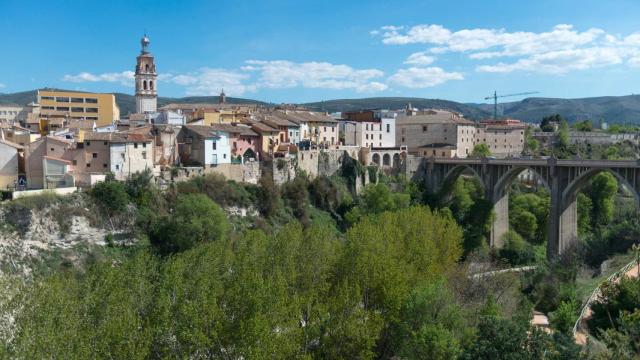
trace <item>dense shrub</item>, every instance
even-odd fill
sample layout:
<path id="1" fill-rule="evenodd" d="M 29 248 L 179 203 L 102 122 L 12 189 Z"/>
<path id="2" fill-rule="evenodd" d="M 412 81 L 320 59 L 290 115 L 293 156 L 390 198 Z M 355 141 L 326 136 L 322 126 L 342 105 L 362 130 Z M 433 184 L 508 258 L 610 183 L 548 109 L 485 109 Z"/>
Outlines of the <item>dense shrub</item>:
<path id="1" fill-rule="evenodd" d="M 201 243 L 224 239 L 228 230 L 228 222 L 225 212 L 205 195 L 199 194 L 178 195 L 172 216 L 159 218 L 151 230 L 149 235 L 151 244 L 160 255 L 167 255 L 187 250 Z"/>
<path id="2" fill-rule="evenodd" d="M 113 215 L 117 213 L 125 210 L 130 201 L 130 199 L 125 186 L 123 183 L 116 181 L 103 181 L 105 182 L 100 182 L 94 185 L 90 192 L 97 204 L 105 210 L 109 215 Z"/>

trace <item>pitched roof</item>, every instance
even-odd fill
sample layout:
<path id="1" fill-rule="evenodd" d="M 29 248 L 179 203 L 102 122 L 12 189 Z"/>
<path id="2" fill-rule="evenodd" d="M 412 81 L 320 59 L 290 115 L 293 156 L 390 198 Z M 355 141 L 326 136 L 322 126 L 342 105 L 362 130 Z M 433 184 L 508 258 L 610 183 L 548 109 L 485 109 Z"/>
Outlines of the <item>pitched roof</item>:
<path id="1" fill-rule="evenodd" d="M 297 127 L 300 125 L 298 124 L 286 119 L 285 117 L 279 116 L 278 112 L 275 113 L 264 115 L 263 123 L 264 122 L 271 126 L 278 126 Z M 285 114 L 279 113 L 283 115 Z"/>
<path id="2" fill-rule="evenodd" d="M 448 123 L 462 125 L 474 125 L 474 122 L 463 118 L 454 113 L 450 112 L 442 111 L 434 111 L 434 113 L 409 116 L 398 116 L 396 119 L 396 125 L 426 124 L 443 124 Z"/>
<path id="3" fill-rule="evenodd" d="M 84 141 L 107 141 L 113 143 L 145 142 L 151 142 L 152 138 L 146 134 L 130 133 L 123 132 L 117 133 L 111 133 L 89 132 L 84 135 Z"/>
<path id="4" fill-rule="evenodd" d="M 24 146 L 18 144 L 10 141 L 0 139 L 0 143 L 7 145 L 11 147 L 13 147 L 17 149 L 24 149 Z"/>
<path id="5" fill-rule="evenodd" d="M 305 122 L 312 122 L 333 123 L 337 123 L 337 120 L 321 112 L 306 111 L 300 110 L 287 110 L 286 115 L 289 115 L 288 120 L 298 123 Z"/>
<path id="6" fill-rule="evenodd" d="M 279 130 L 275 129 L 268 125 L 264 123 L 258 122 L 252 122 L 251 125 L 252 129 L 258 133 L 275 132 L 279 132 Z"/>
<path id="7" fill-rule="evenodd" d="M 202 137 L 212 137 L 216 135 L 215 132 L 217 131 L 222 132 L 226 132 L 232 134 L 237 134 L 243 136 L 258 136 L 251 128 L 244 126 L 240 125 L 222 124 L 212 124 L 211 126 L 203 125 L 187 125 L 183 126 L 190 131 L 192 131 Z"/>

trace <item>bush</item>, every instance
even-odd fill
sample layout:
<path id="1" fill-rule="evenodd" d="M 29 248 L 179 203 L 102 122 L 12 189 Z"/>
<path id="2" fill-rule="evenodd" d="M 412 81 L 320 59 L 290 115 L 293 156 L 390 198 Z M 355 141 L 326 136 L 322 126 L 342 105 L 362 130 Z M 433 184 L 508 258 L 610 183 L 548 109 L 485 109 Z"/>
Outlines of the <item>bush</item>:
<path id="1" fill-rule="evenodd" d="M 107 211 L 109 215 L 113 215 L 126 209 L 130 199 L 124 184 L 116 181 L 107 181 L 103 182 L 100 182 L 94 185 L 90 192 L 92 196 L 96 201 L 96 203 Z"/>
<path id="2" fill-rule="evenodd" d="M 500 251 L 500 256 L 508 260 L 511 265 L 519 265 L 528 264 L 534 262 L 536 257 L 535 252 L 532 245 L 527 242 L 515 231 L 510 230 L 503 236 L 504 246 Z"/>
<path id="3" fill-rule="evenodd" d="M 159 218 L 149 234 L 151 244 L 160 255 L 167 255 L 187 250 L 198 244 L 223 239 L 227 234 L 229 225 L 224 211 L 205 195 L 199 194 L 178 195 L 172 215 Z"/>
<path id="4" fill-rule="evenodd" d="M 550 314 L 550 323 L 553 328 L 565 334 L 570 335 L 572 334 L 573 327 L 577 319 L 579 310 L 577 302 L 573 301 L 562 301 L 556 310 Z"/>

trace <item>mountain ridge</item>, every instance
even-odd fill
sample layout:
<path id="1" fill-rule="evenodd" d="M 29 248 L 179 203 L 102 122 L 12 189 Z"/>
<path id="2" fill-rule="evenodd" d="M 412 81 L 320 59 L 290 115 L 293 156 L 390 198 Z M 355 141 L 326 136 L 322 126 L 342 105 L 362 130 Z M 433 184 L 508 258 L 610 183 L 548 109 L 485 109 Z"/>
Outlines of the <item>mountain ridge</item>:
<path id="1" fill-rule="evenodd" d="M 569 99 L 559 98 L 535 97 L 526 98 L 520 101 L 508 102 L 499 104 L 499 116 L 513 118 L 529 122 L 538 122 L 545 116 L 558 113 L 572 122 L 579 120 L 589 119 L 595 121 L 603 120 L 612 123 L 640 123 L 640 95 L 626 95 L 624 96 L 605 96 Z M 345 111 L 354 111 L 368 109 L 403 109 L 409 102 L 413 107 L 424 108 L 438 108 L 458 112 L 470 119 L 480 120 L 493 117 L 493 104 L 471 103 L 464 103 L 441 99 L 432 99 L 412 97 L 371 97 L 369 98 L 341 99 L 302 103 L 298 104 L 311 110 L 332 112 Z M 158 107 L 171 103 L 209 103 L 214 104 L 219 102 L 219 96 L 191 96 L 178 98 L 168 97 L 158 97 Z M 35 100 L 37 90 L 30 90 L 21 92 L 0 94 L 0 104 L 16 104 L 23 105 Z M 123 116 L 135 112 L 135 97 L 129 94 L 119 93 L 114 93 Z M 273 105 L 266 102 L 252 99 L 228 97 L 226 102 L 242 104 Z"/>

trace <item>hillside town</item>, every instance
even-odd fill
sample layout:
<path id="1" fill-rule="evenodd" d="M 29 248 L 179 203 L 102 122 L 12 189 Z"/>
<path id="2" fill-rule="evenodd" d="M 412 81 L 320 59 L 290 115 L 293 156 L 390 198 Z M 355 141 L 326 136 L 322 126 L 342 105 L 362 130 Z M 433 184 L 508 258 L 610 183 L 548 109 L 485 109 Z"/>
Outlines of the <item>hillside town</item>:
<path id="1" fill-rule="evenodd" d="M 122 181 L 135 172 L 150 171 L 157 177 L 184 167 L 199 173 L 218 172 L 238 181 L 256 181 L 256 176 L 246 177 L 247 167 L 258 167 L 277 158 L 303 160 L 307 151 L 307 159 L 313 159 L 313 153 L 320 151 L 347 151 L 363 164 L 399 169 L 408 156 L 450 158 L 464 158 L 470 156 L 475 145 L 486 144 L 494 157 L 518 156 L 523 150 L 525 124 L 512 119 L 473 122 L 454 112 L 437 109 L 416 109 L 409 102 L 404 109 L 377 109 L 327 114 L 290 105 L 271 107 L 229 103 L 222 88 L 218 104 L 172 103 L 158 108 L 157 70 L 154 57 L 149 48 L 151 40 L 145 35 L 141 40 L 141 52 L 136 58 L 135 73 L 136 113 L 122 115 L 113 94 L 65 91 L 53 89 L 38 90 L 36 100 L 26 105 L 0 105 L 1 138 L 0 143 L 0 190 L 21 190 L 87 187 L 104 180 L 109 173 Z"/>

